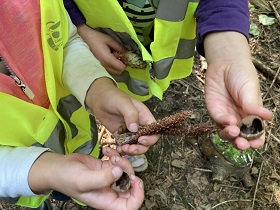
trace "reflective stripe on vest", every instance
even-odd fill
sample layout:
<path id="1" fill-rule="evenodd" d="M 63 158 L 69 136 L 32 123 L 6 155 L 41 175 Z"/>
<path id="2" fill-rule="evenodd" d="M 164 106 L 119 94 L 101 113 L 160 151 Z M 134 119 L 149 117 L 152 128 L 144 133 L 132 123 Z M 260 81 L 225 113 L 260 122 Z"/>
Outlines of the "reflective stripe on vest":
<path id="1" fill-rule="evenodd" d="M 195 44 L 195 37 L 196 25 L 194 15 L 196 9 L 199 1 L 197 0 L 175 0 L 171 1 L 167 0 L 160 0 L 156 15 L 155 24 L 155 41 L 151 45 L 151 49 L 153 57 L 153 72 L 156 78 L 156 82 L 164 91 L 168 88 L 170 81 L 183 78 L 189 75 L 192 71 L 194 54 Z"/>
<path id="2" fill-rule="evenodd" d="M 87 25 L 106 33 L 110 35 L 125 46 L 129 50 L 141 52 L 144 60 L 150 63 L 154 62 L 151 70 L 149 66 L 144 70 L 127 67 L 125 72 L 118 76 L 113 75 L 119 85 L 119 87 L 129 94 L 141 101 L 145 101 L 154 95 L 161 99 L 163 91 L 167 89 L 171 80 L 180 79 L 186 77 L 191 73 L 193 65 L 193 60 L 195 41 L 195 31 L 196 27 L 194 14 L 199 0 L 160 0 L 154 24 L 154 41 L 151 45 L 152 58 L 143 45 L 139 41 L 131 23 L 122 8 L 116 0 L 99 0 L 94 1 L 84 0 L 74 0 L 85 17 Z M 151 79 L 150 70 L 155 78 Z"/>
<path id="3" fill-rule="evenodd" d="M 13 146 L 17 147 L 22 146 L 32 146 L 47 147 L 58 153 L 67 154 L 76 152 L 87 154 L 98 157 L 99 153 L 97 138 L 98 134 L 94 117 L 90 115 L 71 93 L 64 88 L 61 80 L 63 60 L 63 48 L 68 39 L 68 22 L 65 9 L 62 0 L 40 0 L 41 12 L 41 27 L 42 45 L 44 61 L 44 69 L 46 85 L 50 104 L 48 109 L 21 99 L 6 93 L 0 91 L 0 105 L 1 119 L 0 123 L 1 133 L 0 145 Z M 32 208 L 36 208 L 49 196 L 34 196 L 26 197 L 22 196 L 17 198 L 2 198 L 7 201 L 18 205 Z M 17 47 L 16 45 L 2 48 L 2 40 L 0 40 L 0 54 L 9 55 L 4 57 L 12 58 L 14 53 L 8 48 Z M 31 19 L 23 18 L 22 23 L 24 28 Z M 33 40 L 31 36 L 25 37 L 23 33 L 20 38 L 29 40 Z M 30 5 L 35 0 L 27 0 L 23 5 Z M 26 58 L 33 62 L 32 55 L 27 53 Z M 8 64 L 15 62 L 11 59 L 7 59 Z M 29 76 L 24 74 L 24 69 L 20 69 L 23 76 Z M 40 17 L 31 16 L 35 19 L 40 19 Z M 27 42 L 26 50 L 31 43 Z M 21 9 L 25 12 L 25 6 Z M 14 7 L 16 13 L 18 8 Z M 6 33 L 11 33 L 8 29 Z M 40 50 L 35 52 L 40 54 Z M 14 25 L 19 24 L 15 21 Z M 35 83 L 37 78 L 34 78 Z"/>

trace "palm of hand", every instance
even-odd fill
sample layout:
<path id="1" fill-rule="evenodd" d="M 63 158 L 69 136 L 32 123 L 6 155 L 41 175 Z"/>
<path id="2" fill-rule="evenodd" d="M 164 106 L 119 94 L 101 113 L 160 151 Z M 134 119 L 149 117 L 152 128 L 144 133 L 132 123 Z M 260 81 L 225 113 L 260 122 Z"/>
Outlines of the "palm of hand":
<path id="1" fill-rule="evenodd" d="M 269 119 L 270 117 L 268 111 L 265 112 L 262 108 L 262 102 L 257 74 L 255 69 L 250 60 L 242 60 L 234 62 L 225 62 L 217 64 L 209 65 L 206 76 L 205 93 L 206 101 L 206 105 L 209 112 L 214 121 L 224 130 L 220 133 L 221 137 L 232 141 L 235 146 L 240 149 L 246 149 L 250 147 L 260 147 L 264 142 L 264 136 L 260 139 L 249 142 L 243 138 L 239 137 L 239 129 L 237 126 L 238 121 L 242 118 L 250 114 L 254 114 L 259 116 L 264 119 Z"/>

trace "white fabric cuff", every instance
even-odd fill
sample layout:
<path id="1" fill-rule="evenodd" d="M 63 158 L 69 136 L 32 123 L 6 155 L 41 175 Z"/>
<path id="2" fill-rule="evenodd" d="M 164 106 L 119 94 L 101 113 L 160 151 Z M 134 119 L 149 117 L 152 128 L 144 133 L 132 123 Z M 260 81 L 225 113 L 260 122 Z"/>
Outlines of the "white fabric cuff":
<path id="1" fill-rule="evenodd" d="M 29 196 L 33 196 L 35 195 L 30 188 L 28 182 L 28 177 L 30 169 L 38 157 L 43 153 L 50 150 L 48 148 L 34 147 L 15 147 L 1 146 L 0 149 L 0 197 L 10 197 Z"/>

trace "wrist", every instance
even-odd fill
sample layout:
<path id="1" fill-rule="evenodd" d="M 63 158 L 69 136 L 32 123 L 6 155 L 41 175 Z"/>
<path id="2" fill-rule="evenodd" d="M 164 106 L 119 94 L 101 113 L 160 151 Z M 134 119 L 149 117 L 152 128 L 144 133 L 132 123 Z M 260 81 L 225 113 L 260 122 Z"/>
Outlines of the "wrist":
<path id="1" fill-rule="evenodd" d="M 80 36 L 82 36 L 82 37 L 87 35 L 88 31 L 89 31 L 93 30 L 87 25 L 88 24 L 82 23 L 78 25 L 77 26 L 77 31 Z"/>
<path id="2" fill-rule="evenodd" d="M 243 59 L 251 59 L 251 55 L 249 45 L 246 38 L 243 34 L 237 32 L 231 31 L 227 31 L 225 32 L 219 32 L 209 33 L 205 38 L 204 43 L 205 53 L 206 59 L 208 63 L 213 63 L 221 61 L 223 62 L 226 61 L 233 61 Z"/>
<path id="3" fill-rule="evenodd" d="M 33 164 L 30 170 L 28 177 L 28 182 L 31 190 L 36 194 L 47 194 L 51 192 L 51 191 L 55 189 L 55 182 L 54 180 L 56 176 L 56 166 L 58 162 L 58 157 L 59 159 L 62 155 L 56 153 L 50 152 L 43 152 L 37 159 Z"/>
<path id="4" fill-rule="evenodd" d="M 94 104 L 95 103 L 99 102 L 102 97 L 103 99 L 106 94 L 106 92 L 110 91 L 115 88 L 116 88 L 116 85 L 110 78 L 106 77 L 102 77 L 93 81 L 93 82 L 89 88 L 86 95 L 85 102 L 86 106 L 91 110 L 93 110 Z M 106 99 L 109 100 L 111 99 Z"/>

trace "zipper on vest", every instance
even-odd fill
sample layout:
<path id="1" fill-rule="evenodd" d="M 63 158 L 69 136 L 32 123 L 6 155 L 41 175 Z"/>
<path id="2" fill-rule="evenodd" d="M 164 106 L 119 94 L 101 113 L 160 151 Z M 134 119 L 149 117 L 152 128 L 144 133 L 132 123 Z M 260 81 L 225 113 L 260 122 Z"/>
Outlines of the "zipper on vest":
<path id="1" fill-rule="evenodd" d="M 0 61 L 2 61 L 9 73 L 8 72 L 8 76 L 12 78 L 15 82 L 16 85 L 22 89 L 22 90 L 30 100 L 33 100 L 35 96 L 31 89 L 21 81 L 21 79 L 14 74 L 16 73 L 14 73 L 6 62 L 0 54 Z"/>

